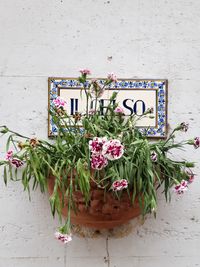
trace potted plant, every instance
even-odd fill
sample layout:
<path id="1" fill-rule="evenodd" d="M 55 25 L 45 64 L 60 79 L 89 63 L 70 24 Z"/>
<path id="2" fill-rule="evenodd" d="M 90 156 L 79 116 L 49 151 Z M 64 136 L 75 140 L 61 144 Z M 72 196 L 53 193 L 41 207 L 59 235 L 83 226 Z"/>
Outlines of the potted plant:
<path id="1" fill-rule="evenodd" d="M 178 194 L 182 194 L 195 177 L 191 169 L 195 166 L 193 162 L 173 160 L 168 152 L 173 149 L 181 148 L 187 144 L 192 145 L 197 149 L 200 145 L 200 137 L 180 142 L 175 142 L 175 134 L 179 131 L 188 131 L 188 124 L 182 123 L 176 127 L 166 140 L 160 140 L 156 142 L 150 141 L 136 126 L 136 122 L 144 116 L 153 116 L 151 107 L 139 118 L 133 114 L 129 117 L 125 116 L 124 111 L 116 101 L 117 92 L 113 93 L 106 108 L 98 104 L 98 100 L 102 95 L 107 87 L 116 82 L 117 78 L 113 73 L 109 74 L 103 85 L 96 80 L 88 80 L 89 70 L 80 70 L 81 74 L 78 80 L 83 86 L 83 92 L 86 98 L 86 107 L 84 113 L 76 113 L 72 116 L 68 115 L 65 108 L 66 102 L 59 97 L 55 98 L 49 111 L 58 133 L 54 140 L 45 141 L 35 137 L 29 138 L 9 129 L 2 125 L 0 132 L 9 135 L 6 148 L 7 152 L 5 160 L 0 161 L 0 165 L 4 166 L 4 180 L 6 185 L 8 178 L 21 181 L 26 191 L 40 187 L 41 192 L 49 191 L 49 196 L 52 214 L 58 213 L 60 220 L 62 220 L 62 214 L 66 218 L 65 223 L 56 234 L 57 238 L 65 243 L 71 241 L 71 226 L 76 223 L 98 228 L 110 228 L 123 223 L 140 214 L 155 213 L 157 204 L 156 191 L 163 183 L 165 199 L 169 200 L 171 187 Z M 93 109 L 90 108 L 93 102 Z"/>

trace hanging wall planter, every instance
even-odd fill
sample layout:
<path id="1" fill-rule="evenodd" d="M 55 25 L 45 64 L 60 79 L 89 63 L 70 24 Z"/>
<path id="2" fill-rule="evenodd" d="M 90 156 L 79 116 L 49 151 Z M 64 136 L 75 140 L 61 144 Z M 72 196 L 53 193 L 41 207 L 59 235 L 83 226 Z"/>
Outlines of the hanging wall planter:
<path id="1" fill-rule="evenodd" d="M 91 228 L 98 229 L 111 229 L 126 223 L 130 220 L 140 215 L 141 211 L 138 200 L 136 198 L 133 204 L 132 202 L 131 204 L 130 197 L 125 190 L 119 200 L 113 192 L 106 192 L 102 189 L 98 188 L 93 182 L 90 189 L 90 200 L 87 205 L 85 201 L 84 196 L 80 190 L 74 191 L 73 193 L 74 199 L 74 203 L 76 207 L 75 211 L 71 210 L 71 220 L 72 224 Z M 48 189 L 50 196 L 53 194 L 55 183 L 55 176 L 50 176 L 48 180 Z M 66 219 L 68 212 L 68 206 L 67 199 L 65 199 L 65 204 L 62 209 L 62 214 Z M 60 191 L 60 199 L 63 197 Z"/>
<path id="2" fill-rule="evenodd" d="M 181 148 L 186 145 L 192 145 L 197 149 L 200 145 L 200 137 L 180 142 L 175 142 L 175 134 L 179 131 L 187 132 L 188 124 L 182 123 L 175 128 L 168 138 L 152 142 L 147 137 L 146 131 L 142 131 L 136 127 L 138 121 L 145 117 L 152 118 L 153 111 L 151 107 L 147 108 L 140 117 L 133 114 L 127 117 L 123 109 L 117 102 L 117 90 L 114 90 L 112 96 L 108 99 L 106 107 L 100 99 L 110 85 L 115 86 L 117 80 L 115 74 L 109 74 L 107 79 L 100 83 L 96 80 L 88 80 L 89 70 L 81 70 L 81 74 L 76 83 L 81 89 L 81 94 L 85 99 L 86 106 L 83 113 L 76 112 L 71 115 L 66 112 L 66 103 L 63 99 L 56 95 L 54 90 L 51 91 L 50 120 L 57 135 L 54 140 L 46 141 L 35 138 L 29 138 L 9 129 L 3 125 L 0 130 L 1 134 L 9 134 L 7 145 L 7 152 L 5 160 L 0 161 L 0 165 L 4 166 L 4 180 L 6 185 L 8 178 L 21 181 L 26 191 L 40 187 L 42 192 L 49 191 L 51 209 L 53 216 L 56 212 L 61 219 L 64 214 L 65 222 L 56 234 L 56 238 L 67 244 L 72 238 L 70 232 L 73 224 L 77 224 L 98 229 L 115 227 L 125 223 L 141 214 L 155 213 L 157 205 L 156 190 L 163 184 L 165 199 L 169 199 L 171 187 L 177 194 L 181 194 L 188 189 L 189 184 L 193 181 L 194 177 L 192 170 L 194 163 L 183 160 L 179 161 L 173 159 L 168 152 L 172 149 Z M 163 130 L 164 124 L 162 117 L 163 99 L 163 89 L 159 93 L 161 103 L 159 107 L 161 116 L 157 132 Z M 152 85 L 144 82 L 145 88 Z M 163 83 L 156 85 L 162 89 Z"/>

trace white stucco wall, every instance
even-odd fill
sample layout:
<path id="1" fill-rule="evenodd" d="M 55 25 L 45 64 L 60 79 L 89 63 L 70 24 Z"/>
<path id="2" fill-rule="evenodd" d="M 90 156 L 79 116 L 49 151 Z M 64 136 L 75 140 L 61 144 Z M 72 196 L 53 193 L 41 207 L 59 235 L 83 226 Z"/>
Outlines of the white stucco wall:
<path id="1" fill-rule="evenodd" d="M 11 128 L 29 135 L 35 134 L 46 139 L 47 131 L 47 76 L 77 76 L 79 68 L 87 67 L 92 70 L 93 76 L 102 77 L 108 72 L 113 71 L 121 78 L 167 78 L 169 82 L 169 120 L 171 127 L 182 121 L 188 121 L 190 125 L 190 130 L 185 137 L 200 135 L 200 109 L 199 105 L 200 75 L 200 0 L 195 0 L 87 0 L 0 0 L 0 90 L 1 94 L 0 103 L 0 125 L 6 124 Z M 193 267 L 200 266 L 200 192 L 200 152 L 189 148 L 185 156 L 197 162 L 196 172 L 198 175 L 195 182 L 184 196 L 179 198 L 175 196 L 170 204 L 165 204 L 163 198 L 159 195 L 159 206 L 156 220 L 149 216 L 144 225 L 140 226 L 128 236 L 120 239 L 109 238 L 91 239 L 83 239 L 75 237 L 71 243 L 65 247 L 54 240 L 53 235 L 57 222 L 52 219 L 47 198 L 38 192 L 32 193 L 32 202 L 30 203 L 20 184 L 9 183 L 8 188 L 4 186 L 1 178 L 0 183 L 0 267 L 94 267 L 180 267 Z M 5 150 L 5 139 L 0 139 L 0 151 L 3 158 Z M 181 150 L 176 156 L 183 156 Z M 109 255 L 109 262 L 103 258 Z M 112 60 L 107 59 L 112 56 Z"/>

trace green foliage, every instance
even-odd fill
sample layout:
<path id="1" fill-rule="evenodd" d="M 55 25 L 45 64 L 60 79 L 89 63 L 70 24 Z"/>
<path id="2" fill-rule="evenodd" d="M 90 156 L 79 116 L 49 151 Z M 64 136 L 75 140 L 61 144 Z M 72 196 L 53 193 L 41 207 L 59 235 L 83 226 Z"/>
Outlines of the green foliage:
<path id="1" fill-rule="evenodd" d="M 85 114 L 77 114 L 73 117 L 68 115 L 62 107 L 56 109 L 53 105 L 49 111 L 54 122 L 58 130 L 58 134 L 54 141 L 47 141 L 29 138 L 10 130 L 5 126 L 1 126 L 1 134 L 9 134 L 6 147 L 7 151 L 11 147 L 15 149 L 14 158 L 21 160 L 25 163 L 21 172 L 18 173 L 7 160 L 0 161 L 0 165 L 4 166 L 3 178 L 6 185 L 9 178 L 12 180 L 21 180 L 25 191 L 30 194 L 31 186 L 34 191 L 38 186 L 43 193 L 47 190 L 47 180 L 49 176 L 55 176 L 55 181 L 53 193 L 49 199 L 53 217 L 57 212 L 61 220 L 61 213 L 62 209 L 66 204 L 66 198 L 68 205 L 68 215 L 66 223 L 63 229 L 68 232 L 70 228 L 70 212 L 72 208 L 76 212 L 76 207 L 73 197 L 73 192 L 77 190 L 81 191 L 84 197 L 86 205 L 89 205 L 90 199 L 90 191 L 91 181 L 106 191 L 112 190 L 112 183 L 117 180 L 125 178 L 128 182 L 128 186 L 127 191 L 133 204 L 137 197 L 143 214 L 154 211 L 157 204 L 156 191 L 163 183 L 166 200 L 170 200 L 170 188 L 184 180 L 189 180 L 186 170 L 194 167 L 193 162 L 181 161 L 174 161 L 169 156 L 170 149 L 179 149 L 189 142 L 175 143 L 174 133 L 182 128 L 176 128 L 167 140 L 161 140 L 157 142 L 151 142 L 144 136 L 139 131 L 135 126 L 139 118 L 134 115 L 127 118 L 122 114 L 118 114 L 114 111 L 117 106 L 116 99 L 117 94 L 115 91 L 112 96 L 107 107 L 103 109 L 104 113 L 102 116 L 102 107 L 97 105 L 98 97 L 92 97 L 92 89 L 95 85 L 96 95 L 98 89 L 104 90 L 104 87 L 110 85 L 111 81 L 106 81 L 102 89 L 99 85 L 90 83 L 89 86 L 84 85 L 84 90 L 87 101 Z M 98 171 L 91 170 L 90 161 L 89 141 L 94 137 L 106 137 L 109 139 L 119 139 L 124 146 L 125 151 L 122 158 L 111 162 L 102 170 Z M 93 115 L 89 115 L 90 101 L 95 99 L 95 111 Z M 154 163 L 151 158 L 151 154 L 154 150 L 158 158 Z M 85 84 L 86 80 L 86 76 L 81 76 L 78 81 Z M 142 116 L 151 116 L 149 110 Z M 120 198 L 121 193 L 116 193 L 116 197 Z M 85 129 L 81 132 L 80 124 Z"/>

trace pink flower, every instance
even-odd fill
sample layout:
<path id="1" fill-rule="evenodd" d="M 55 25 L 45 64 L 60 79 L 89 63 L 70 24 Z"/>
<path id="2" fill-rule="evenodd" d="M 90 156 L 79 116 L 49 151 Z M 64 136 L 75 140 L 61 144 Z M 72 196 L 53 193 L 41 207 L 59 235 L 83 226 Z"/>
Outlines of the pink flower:
<path id="1" fill-rule="evenodd" d="M 19 168 L 23 166 L 24 164 L 24 162 L 18 159 L 14 158 L 10 160 L 11 165 L 15 167 L 15 168 Z"/>
<path id="2" fill-rule="evenodd" d="M 174 187 L 174 191 L 178 194 L 183 194 L 184 192 L 188 190 L 188 182 L 186 180 L 182 180 L 180 184 L 179 184 Z"/>
<path id="3" fill-rule="evenodd" d="M 194 180 L 194 174 L 190 175 L 189 178 L 188 183 L 191 184 Z"/>
<path id="4" fill-rule="evenodd" d="M 56 232 L 55 234 L 55 238 L 59 240 L 65 244 L 71 241 L 72 241 L 72 239 L 71 234 L 63 234 L 59 232 Z"/>
<path id="5" fill-rule="evenodd" d="M 121 158 L 124 152 L 124 147 L 119 140 L 115 139 L 111 140 L 110 140 L 104 143 L 102 149 L 102 153 L 107 159 L 111 160 L 115 160 Z"/>
<path id="6" fill-rule="evenodd" d="M 107 78 L 108 80 L 113 82 L 117 82 L 117 76 L 112 72 L 108 74 Z"/>
<path id="7" fill-rule="evenodd" d="M 6 160 L 8 160 L 11 164 L 13 166 L 16 168 L 19 168 L 23 166 L 24 164 L 24 162 L 19 159 L 15 158 L 13 158 L 13 151 L 11 150 L 9 150 L 6 155 Z"/>
<path id="8" fill-rule="evenodd" d="M 121 188 L 123 188 L 121 184 L 121 180 L 117 180 L 113 182 L 112 187 L 114 191 L 119 191 L 123 189 Z"/>
<path id="9" fill-rule="evenodd" d="M 117 180 L 113 182 L 112 187 L 114 191 L 119 191 L 124 189 L 128 187 L 128 181 L 125 179 L 120 179 L 122 180 Z"/>
<path id="10" fill-rule="evenodd" d="M 180 125 L 181 129 L 181 131 L 187 132 L 189 127 L 189 124 L 184 122 L 183 121 Z"/>
<path id="11" fill-rule="evenodd" d="M 91 71 L 88 69 L 81 69 L 80 72 L 82 75 L 91 75 Z"/>
<path id="12" fill-rule="evenodd" d="M 125 179 L 121 179 L 121 181 L 120 182 L 123 189 L 128 187 L 128 181 Z"/>
<path id="13" fill-rule="evenodd" d="M 14 151 L 11 150 L 7 151 L 6 156 L 6 160 L 10 161 L 13 157 L 13 152 Z"/>
<path id="14" fill-rule="evenodd" d="M 188 178 L 188 183 L 191 184 L 194 180 L 194 176 L 195 176 L 193 172 L 189 171 L 191 172 L 187 171 L 187 173 L 189 180 Z"/>
<path id="15" fill-rule="evenodd" d="M 108 160 L 102 155 L 101 154 L 99 155 L 93 154 L 95 155 L 92 155 L 91 161 L 91 165 L 92 169 L 99 170 L 103 169 L 104 168 L 108 165 Z"/>
<path id="16" fill-rule="evenodd" d="M 92 141 L 91 139 L 89 142 L 89 149 L 90 149 L 92 154 L 100 154 L 102 153 L 102 149 L 103 145 L 107 140 L 107 139 L 105 136 L 104 138 L 94 137 Z"/>
<path id="17" fill-rule="evenodd" d="M 193 144 L 195 149 L 199 148 L 200 146 L 200 137 L 196 137 L 195 139 L 194 137 L 194 144 Z"/>
<path id="18" fill-rule="evenodd" d="M 62 107 L 63 108 L 66 103 L 66 101 L 65 101 L 58 96 L 57 98 L 53 100 L 53 102 L 56 108 L 58 109 Z"/>
<path id="19" fill-rule="evenodd" d="M 115 113 L 120 114 L 125 114 L 125 112 L 123 108 L 121 107 L 116 107 L 114 111 Z"/>
<path id="20" fill-rule="evenodd" d="M 157 153 L 154 151 L 152 151 L 151 155 L 151 159 L 153 162 L 157 162 Z"/>

